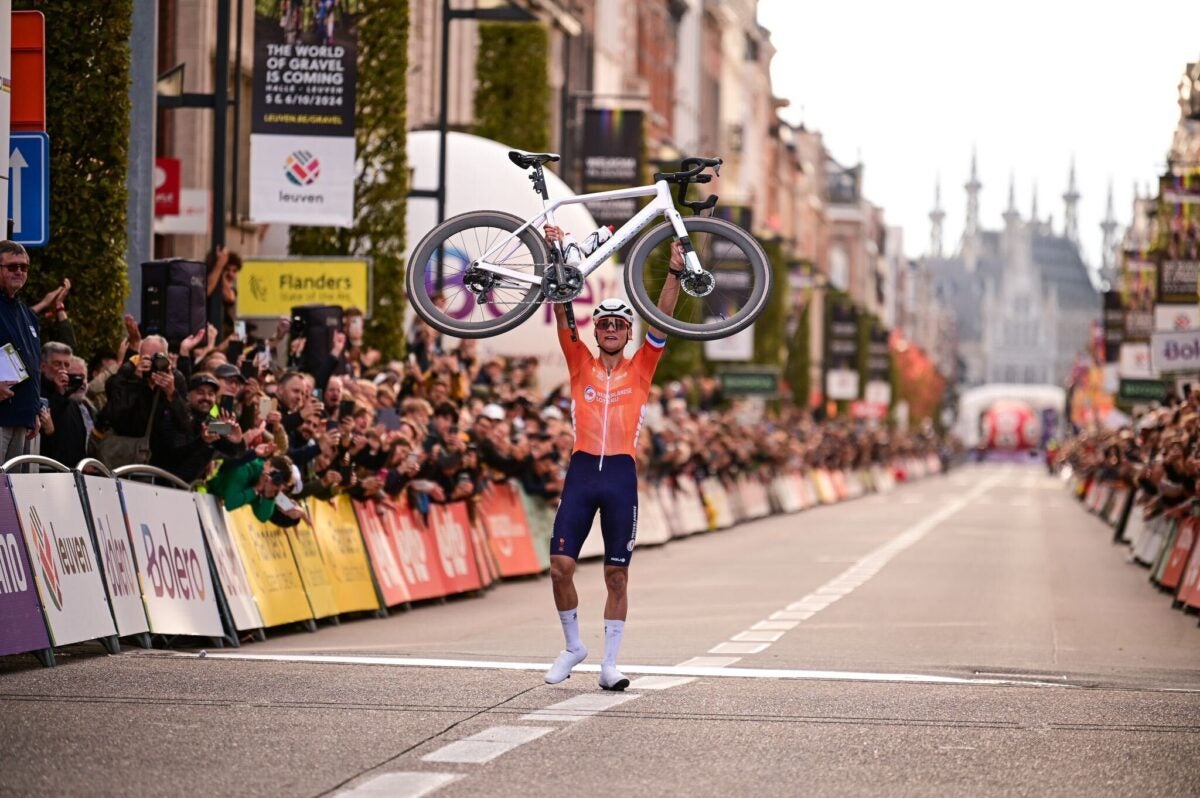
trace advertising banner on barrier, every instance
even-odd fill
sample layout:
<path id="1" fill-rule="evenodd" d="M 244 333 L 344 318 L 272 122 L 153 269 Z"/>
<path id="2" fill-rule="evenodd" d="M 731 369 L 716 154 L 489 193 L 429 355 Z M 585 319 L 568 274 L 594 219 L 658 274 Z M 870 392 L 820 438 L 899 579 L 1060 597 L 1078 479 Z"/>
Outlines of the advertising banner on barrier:
<path id="1" fill-rule="evenodd" d="M 1164 569 L 1160 582 L 1163 587 L 1174 591 L 1180 583 L 1185 567 L 1189 560 L 1196 540 L 1197 527 L 1200 523 L 1197 519 L 1189 517 L 1180 521 L 1175 539 Z"/>
<path id="2" fill-rule="evenodd" d="M 340 494 L 331 502 L 311 500 L 309 506 L 314 531 L 330 576 L 338 613 L 375 610 L 380 607 L 373 583 L 369 562 L 350 497 Z"/>
<path id="3" fill-rule="evenodd" d="M 116 480 L 93 476 L 82 476 L 94 539 L 100 554 L 104 578 L 119 636 L 140 634 L 150 631 L 118 488 Z"/>
<path id="4" fill-rule="evenodd" d="M 360 502 L 354 501 L 353 508 L 358 519 L 363 539 L 369 552 L 371 565 L 379 590 L 386 606 L 394 606 L 412 600 L 411 592 L 405 580 L 397 553 L 380 516 L 375 502 Z"/>
<path id="5" fill-rule="evenodd" d="M 449 592 L 443 580 L 440 568 L 437 564 L 437 550 L 431 530 L 426 530 L 414 516 L 411 510 L 404 504 L 383 504 L 372 502 L 377 512 L 382 511 L 379 517 L 395 549 L 404 580 L 408 587 L 411 600 L 419 600 L 444 596 Z"/>
<path id="6" fill-rule="evenodd" d="M 53 474 L 8 474 L 7 478 L 33 566 L 32 570 L 52 642 L 57 646 L 114 635 L 116 630 L 75 482 L 73 474 L 57 473 Z"/>
<path id="7" fill-rule="evenodd" d="M 201 524 L 210 552 L 216 565 L 218 578 L 237 631 L 244 631 L 262 628 L 264 624 L 254 599 L 253 592 L 237 549 L 226 526 L 224 512 L 217 498 L 209 494 L 193 494 Z"/>
<path id="8" fill-rule="evenodd" d="M 480 496 L 478 505 L 479 515 L 486 531 L 489 545 L 498 563 L 501 576 L 507 577 L 541 573 L 541 569 L 522 502 L 515 486 L 510 482 L 494 483 L 488 485 Z"/>
<path id="9" fill-rule="evenodd" d="M 308 523 L 302 521 L 299 525 L 283 530 L 285 537 L 289 540 L 314 617 L 323 618 L 339 614 L 330 576 L 313 529 Z"/>
<path id="10" fill-rule="evenodd" d="M 122 480 L 118 480 L 131 538 L 150 630 L 156 633 L 220 637 L 223 633 L 214 587 L 211 583 L 207 553 L 197 513 L 191 511 L 194 506 L 190 493 L 176 489 Z"/>
<path id="11" fill-rule="evenodd" d="M 311 619 L 313 615 L 289 543 L 280 527 L 258 521 L 249 507 L 242 507 L 226 514 L 227 524 L 242 560 L 264 626 L 268 627 Z"/>
<path id="12" fill-rule="evenodd" d="M 555 512 L 542 499 L 530 497 L 522 491 L 518 491 L 524 508 L 535 550 L 541 570 L 545 571 L 549 569 L 550 548 Z"/>
<path id="13" fill-rule="evenodd" d="M 38 597 L 31 564 L 7 482 L 0 477 L 0 655 L 12 654 L 49 648 L 50 642 Z"/>
<path id="14" fill-rule="evenodd" d="M 437 547 L 438 561 L 442 570 L 443 582 L 449 594 L 479 590 L 482 584 L 470 538 L 470 524 L 465 503 L 455 502 L 450 504 L 433 504 L 429 513 L 429 526 L 433 532 Z"/>
<path id="15" fill-rule="evenodd" d="M 639 485 L 639 503 L 637 521 L 637 545 L 655 545 L 668 542 L 672 536 L 662 507 L 656 497 L 656 493 L 647 486 Z"/>

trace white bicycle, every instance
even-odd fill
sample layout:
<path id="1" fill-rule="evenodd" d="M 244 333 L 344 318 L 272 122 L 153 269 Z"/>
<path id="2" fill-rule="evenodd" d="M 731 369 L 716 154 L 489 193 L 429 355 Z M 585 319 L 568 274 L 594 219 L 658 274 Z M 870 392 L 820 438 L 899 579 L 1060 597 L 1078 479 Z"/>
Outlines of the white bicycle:
<path id="1" fill-rule="evenodd" d="M 456 216 L 435 227 L 416 246 L 407 269 L 406 290 L 415 312 L 439 332 L 461 338 L 483 338 L 510 330 L 529 318 L 544 302 L 563 303 L 573 327 L 570 302 L 582 292 L 586 277 L 660 215 L 667 221 L 647 231 L 632 245 L 624 271 L 625 289 L 635 309 L 651 325 L 680 338 L 706 340 L 728 336 L 750 325 L 763 312 L 771 287 L 771 271 L 765 254 L 753 236 L 731 222 L 698 213 L 716 206 L 715 194 L 700 202 L 685 199 L 689 184 L 710 182 L 709 167 L 719 174 L 721 159 L 686 158 L 679 173 L 655 173 L 653 185 L 588 194 L 550 201 L 542 164 L 559 160 L 556 154 L 509 151 L 510 161 L 525 170 L 543 202 L 543 212 L 529 221 L 501 211 L 475 211 Z M 550 248 L 541 234 L 543 225 L 555 225 L 554 210 L 569 204 L 651 197 L 652 201 L 588 254 L 570 237 Z M 680 278 L 681 294 L 673 316 L 662 313 L 655 304 L 667 277 L 672 242 L 680 241 L 685 251 L 684 273 Z M 683 217 L 673 203 L 669 184 L 679 184 L 679 203 L 697 215 Z"/>

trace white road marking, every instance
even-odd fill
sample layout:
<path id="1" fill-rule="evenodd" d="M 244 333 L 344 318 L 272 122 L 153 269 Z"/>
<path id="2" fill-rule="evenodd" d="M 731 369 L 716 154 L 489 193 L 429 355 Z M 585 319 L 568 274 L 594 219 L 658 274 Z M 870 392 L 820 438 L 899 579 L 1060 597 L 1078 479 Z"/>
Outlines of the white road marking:
<path id="1" fill-rule="evenodd" d="M 784 631 L 756 631 L 752 630 L 739 633 L 733 636 L 731 640 L 737 642 L 774 642 L 781 638 L 785 633 Z"/>
<path id="2" fill-rule="evenodd" d="M 681 663 L 675 667 L 684 668 L 698 667 L 709 668 L 717 668 L 726 667 L 740 661 L 741 657 L 722 657 L 700 656 L 691 658 Z"/>
<path id="3" fill-rule="evenodd" d="M 362 798 L 377 798 L 384 796 L 391 798 L 420 798 L 462 777 L 462 774 L 430 772 L 392 772 L 381 774 L 351 789 L 338 793 L 338 796 L 358 796 Z"/>
<path id="4" fill-rule="evenodd" d="M 760 653 L 769 647 L 770 643 L 727 642 L 726 642 L 711 648 L 708 653 L 715 654 L 755 654 Z"/>
<path id="5" fill-rule="evenodd" d="M 755 623 L 751 628 L 753 630 L 760 630 L 765 631 L 778 630 L 787 631 L 792 629 L 799 625 L 799 621 L 779 621 L 769 620 Z"/>
<path id="6" fill-rule="evenodd" d="M 685 666 L 621 665 L 621 671 L 628 675 L 646 675 L 741 678 L 890 682 L 997 686 L 1046 686 L 1065 687 L 1070 685 L 1034 682 L 1024 680 L 967 678 L 922 674 L 751 668 L 732 668 L 724 666 Z M 465 660 L 438 660 L 397 657 L 335 655 L 265 655 L 214 652 L 208 654 L 202 661 L 237 660 L 273 662 L 296 662 L 316 664 L 333 664 L 492 670 L 518 670 L 542 673 L 547 668 L 547 662 L 530 663 Z M 201 660 L 197 654 L 174 652 L 151 653 L 143 652 L 132 656 L 165 656 Z M 580 664 L 574 671 L 599 673 L 600 665 Z M 693 660 L 723 659 L 698 657 Z M 768 644 L 757 644 L 765 649 Z"/>
<path id="7" fill-rule="evenodd" d="M 658 690 L 667 689 L 696 681 L 695 677 L 646 676 L 630 681 L 629 689 L 638 690 Z"/>
<path id="8" fill-rule="evenodd" d="M 639 695 L 620 692 L 618 693 L 605 693 L 583 694 L 522 716 L 520 720 L 543 721 L 562 721 L 573 722 L 581 720 L 639 697 Z"/>
<path id="9" fill-rule="evenodd" d="M 423 761 L 437 762 L 481 764 L 492 760 L 520 745 L 530 742 L 554 731 L 554 727 L 499 726 L 486 729 L 474 735 L 448 744 L 422 757 Z"/>
<path id="10" fill-rule="evenodd" d="M 811 617 L 816 613 L 813 611 L 777 611 L 768 616 L 770 620 L 791 620 L 802 621 Z"/>

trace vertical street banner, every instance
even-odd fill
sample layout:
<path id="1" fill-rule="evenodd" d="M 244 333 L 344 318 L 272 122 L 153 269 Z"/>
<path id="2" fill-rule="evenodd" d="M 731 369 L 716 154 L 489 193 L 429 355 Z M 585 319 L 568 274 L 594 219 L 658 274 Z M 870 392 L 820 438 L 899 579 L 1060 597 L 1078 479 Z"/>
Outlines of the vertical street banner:
<path id="1" fill-rule="evenodd" d="M 92 531 L 102 565 L 102 570 L 119 636 L 128 636 L 150 631 L 143 601 L 120 496 L 116 480 L 93 476 L 82 476 Z"/>
<path id="2" fill-rule="evenodd" d="M 50 648 L 50 643 L 37 592 L 32 567 L 7 481 L 0 477 L 0 656 Z"/>
<path id="3" fill-rule="evenodd" d="M 355 26 L 356 2 L 282 0 L 277 3 L 259 3 L 256 12 L 250 159 L 250 215 L 255 222 L 275 222 L 320 226 L 350 227 L 354 224 L 355 132 L 357 36 Z"/>
<path id="4" fill-rule="evenodd" d="M 223 509 L 215 495 L 196 493 L 194 497 L 203 530 L 217 570 L 217 575 L 235 626 L 239 632 L 262 628 L 264 624 L 254 599 L 253 593 L 240 556 L 226 525 Z"/>
<path id="5" fill-rule="evenodd" d="M 308 504 L 315 534 L 330 576 L 338 613 L 379 609 L 379 603 L 374 586 L 369 562 L 350 497 L 340 494 L 331 502 L 313 499 Z"/>
<path id="6" fill-rule="evenodd" d="M 641 186 L 643 139 L 643 111 L 615 109 L 587 109 L 584 116 L 582 194 Z M 639 198 L 584 203 L 597 224 L 618 227 L 634 216 L 639 209 Z"/>
<path id="7" fill-rule="evenodd" d="M 52 474 L 8 474 L 7 479 L 32 563 L 32 571 L 53 645 L 58 646 L 114 635 L 116 630 L 73 474 L 56 473 Z"/>
<path id="8" fill-rule="evenodd" d="M 853 400 L 859 397 L 858 345 L 858 310 L 848 297 L 828 294 L 828 302 L 825 365 L 825 393 L 828 400 Z"/>
<path id="9" fill-rule="evenodd" d="M 1132 250 L 1124 252 L 1124 262 L 1118 287 L 1125 312 L 1125 321 L 1123 339 L 1126 343 L 1148 343 L 1153 332 L 1155 323 L 1154 314 L 1158 291 L 1157 264 L 1148 253 Z"/>
<path id="10" fill-rule="evenodd" d="M 1116 363 L 1119 358 L 1120 347 L 1123 341 L 1124 327 L 1124 309 L 1119 291 L 1111 290 L 1104 293 L 1103 298 L 1103 333 L 1105 352 L 1104 359 L 1106 363 Z"/>
<path id="11" fill-rule="evenodd" d="M 198 516 L 189 492 L 120 479 L 120 489 L 150 629 L 153 633 L 219 637 L 224 634 L 208 563 L 208 556 Z"/>

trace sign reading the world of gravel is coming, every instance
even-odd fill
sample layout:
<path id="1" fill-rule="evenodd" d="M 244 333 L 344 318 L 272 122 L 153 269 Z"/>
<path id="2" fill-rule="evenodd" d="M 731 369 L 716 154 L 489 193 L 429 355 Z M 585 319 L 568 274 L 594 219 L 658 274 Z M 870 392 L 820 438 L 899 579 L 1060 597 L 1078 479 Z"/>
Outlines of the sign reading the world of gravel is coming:
<path id="1" fill-rule="evenodd" d="M 250 162 L 251 214 L 253 221 L 348 227 L 354 222 L 355 136 L 357 35 L 354 14 L 347 11 L 348 3 L 319 2 L 314 4 L 289 2 L 269 4 L 272 12 L 256 14 Z"/>

